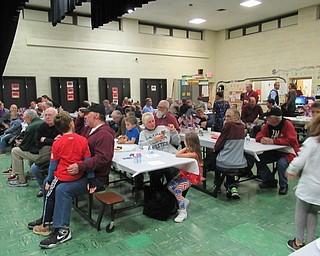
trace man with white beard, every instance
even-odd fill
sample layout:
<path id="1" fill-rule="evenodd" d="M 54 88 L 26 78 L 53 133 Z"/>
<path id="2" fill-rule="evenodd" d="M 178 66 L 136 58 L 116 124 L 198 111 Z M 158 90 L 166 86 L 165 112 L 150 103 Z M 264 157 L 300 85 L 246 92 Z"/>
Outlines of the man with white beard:
<path id="1" fill-rule="evenodd" d="M 157 109 L 154 113 L 155 122 L 156 126 L 157 126 L 161 125 L 168 126 L 168 124 L 173 124 L 175 128 L 178 132 L 180 132 L 180 128 L 178 123 L 176 119 L 173 115 L 169 113 L 169 102 L 166 100 L 161 100 L 158 104 Z"/>

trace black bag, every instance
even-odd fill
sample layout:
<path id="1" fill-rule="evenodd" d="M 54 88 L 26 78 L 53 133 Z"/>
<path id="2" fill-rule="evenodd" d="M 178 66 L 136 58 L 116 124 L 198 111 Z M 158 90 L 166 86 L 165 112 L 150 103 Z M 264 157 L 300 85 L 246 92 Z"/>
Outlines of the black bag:
<path id="1" fill-rule="evenodd" d="M 155 190 L 155 189 L 150 188 L 149 186 L 145 186 L 144 192 L 144 196 L 145 202 L 143 210 L 143 214 L 151 218 L 158 219 L 156 220 L 166 221 L 170 215 L 175 213 L 177 208 L 177 204 L 175 196 L 171 193 L 168 190 L 166 186 L 164 186 L 160 189 Z"/>

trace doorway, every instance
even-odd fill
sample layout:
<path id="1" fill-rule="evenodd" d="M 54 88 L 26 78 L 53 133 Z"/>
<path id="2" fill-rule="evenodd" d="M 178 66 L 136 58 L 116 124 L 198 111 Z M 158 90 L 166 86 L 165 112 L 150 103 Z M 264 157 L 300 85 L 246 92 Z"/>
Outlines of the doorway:
<path id="1" fill-rule="evenodd" d="M 140 101 L 143 107 L 146 98 L 151 98 L 153 103 L 154 107 L 158 104 L 159 101 L 167 98 L 167 79 L 140 79 Z"/>
<path id="2" fill-rule="evenodd" d="M 306 77 L 304 78 L 293 78 L 289 79 L 289 81 L 296 84 L 297 86 L 297 96 L 307 96 L 305 97 L 312 96 L 312 78 L 310 77 Z"/>
<path id="3" fill-rule="evenodd" d="M 130 79 L 128 78 L 99 78 L 99 99 L 102 104 L 103 100 L 107 99 L 111 102 L 109 103 L 114 102 L 120 105 L 125 97 L 131 98 L 130 97 Z"/>
<path id="4" fill-rule="evenodd" d="M 53 100 L 58 101 L 61 105 L 63 109 L 71 113 L 77 111 L 83 101 L 88 99 L 87 82 L 87 78 L 75 77 L 51 77 L 51 86 L 52 96 Z"/>
<path id="5" fill-rule="evenodd" d="M 5 103 L 5 107 L 9 108 L 10 104 L 16 104 L 20 108 L 28 108 L 31 101 L 36 100 L 37 96 L 36 95 L 36 77 L 21 77 L 7 76 L 3 76 L 2 79 L 2 87 L 0 90 L 0 99 Z"/>

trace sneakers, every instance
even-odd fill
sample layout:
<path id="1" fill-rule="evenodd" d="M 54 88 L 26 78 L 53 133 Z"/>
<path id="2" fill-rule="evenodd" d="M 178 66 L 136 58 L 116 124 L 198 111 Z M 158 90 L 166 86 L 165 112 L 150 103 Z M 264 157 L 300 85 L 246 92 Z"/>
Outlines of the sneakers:
<path id="1" fill-rule="evenodd" d="M 174 219 L 175 222 L 180 223 L 184 220 L 187 219 L 187 211 L 185 210 L 178 210 L 178 214 L 179 212 L 178 216 Z"/>
<path id="2" fill-rule="evenodd" d="M 2 174 L 7 175 L 11 174 L 12 172 L 12 168 L 11 167 L 6 170 L 2 171 Z"/>
<path id="3" fill-rule="evenodd" d="M 271 179 L 273 180 L 268 180 L 259 184 L 259 187 L 263 189 L 266 188 L 277 188 L 277 183 L 279 182 L 275 179 Z"/>
<path id="4" fill-rule="evenodd" d="M 217 193 L 221 193 L 221 187 L 218 188 L 215 184 L 213 187 L 213 191 L 217 190 L 216 191 Z"/>
<path id="5" fill-rule="evenodd" d="M 44 226 L 43 224 L 35 226 L 33 228 L 33 233 L 38 234 L 36 235 L 48 236 L 52 234 L 52 231 L 50 226 L 48 225 Z"/>
<path id="6" fill-rule="evenodd" d="M 11 187 L 24 187 L 28 186 L 28 183 L 26 182 L 27 181 L 23 182 L 18 179 L 14 179 L 16 180 L 10 180 L 8 181 L 8 185 Z"/>
<path id="7" fill-rule="evenodd" d="M 7 180 L 9 181 L 18 179 L 18 175 L 14 174 L 12 174 L 8 176 Z"/>
<path id="8" fill-rule="evenodd" d="M 288 185 L 284 186 L 286 187 L 280 187 L 279 190 L 279 194 L 282 195 L 286 195 L 288 192 Z"/>
<path id="9" fill-rule="evenodd" d="M 300 244 L 297 244 L 295 237 L 293 240 L 289 240 L 287 243 L 287 246 L 294 251 L 295 251 L 303 247 L 304 246 L 306 245 L 304 243 Z"/>
<path id="10" fill-rule="evenodd" d="M 62 228 L 60 229 L 56 229 L 56 231 L 49 237 L 41 241 L 39 245 L 41 248 L 45 248 L 45 249 L 49 248 L 53 248 L 60 244 L 65 242 L 71 239 L 72 238 L 70 229 Z"/>
<path id="11" fill-rule="evenodd" d="M 234 199 L 240 199 L 240 196 L 238 191 L 236 187 L 232 187 L 230 191 L 231 193 L 231 197 Z"/>
<path id="12" fill-rule="evenodd" d="M 36 195 L 38 197 L 43 197 L 43 190 L 42 189 L 38 191 Z"/>
<path id="13" fill-rule="evenodd" d="M 36 226 L 41 225 L 43 221 L 42 216 L 41 218 L 34 221 L 28 223 L 27 227 L 30 229 L 32 229 Z"/>

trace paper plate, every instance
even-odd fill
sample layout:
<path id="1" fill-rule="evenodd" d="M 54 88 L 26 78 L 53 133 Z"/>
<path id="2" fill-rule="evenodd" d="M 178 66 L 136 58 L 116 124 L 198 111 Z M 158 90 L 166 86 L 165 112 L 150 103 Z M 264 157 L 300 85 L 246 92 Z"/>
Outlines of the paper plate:
<path id="1" fill-rule="evenodd" d="M 122 145 L 115 145 L 115 147 L 114 151 L 117 152 L 127 152 L 132 151 L 134 150 L 136 145 L 131 144 L 133 145 L 120 144 Z M 118 147 L 121 147 L 121 149 L 118 149 Z"/>

